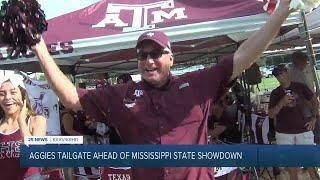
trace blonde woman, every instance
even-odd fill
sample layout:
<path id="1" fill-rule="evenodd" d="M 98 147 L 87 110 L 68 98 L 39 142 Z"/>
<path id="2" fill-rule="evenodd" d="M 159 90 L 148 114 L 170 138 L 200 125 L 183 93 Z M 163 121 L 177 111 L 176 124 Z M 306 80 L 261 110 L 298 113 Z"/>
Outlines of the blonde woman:
<path id="1" fill-rule="evenodd" d="M 19 180 L 24 179 L 41 179 L 40 169 L 35 167 L 25 168 L 20 167 L 19 156 L 20 158 L 20 144 L 23 143 L 25 137 L 32 136 L 44 136 L 46 133 L 46 119 L 42 116 L 36 115 L 32 112 L 28 97 L 22 81 L 22 77 L 16 74 L 0 78 L 0 150 L 0 169 L 1 179 Z"/>

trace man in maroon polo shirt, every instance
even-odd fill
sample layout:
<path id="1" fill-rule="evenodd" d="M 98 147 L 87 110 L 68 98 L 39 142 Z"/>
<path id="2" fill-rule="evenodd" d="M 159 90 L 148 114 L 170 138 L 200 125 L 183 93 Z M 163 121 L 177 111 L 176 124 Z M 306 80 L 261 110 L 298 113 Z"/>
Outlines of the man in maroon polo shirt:
<path id="1" fill-rule="evenodd" d="M 39 62 L 51 86 L 65 106 L 76 111 L 84 109 L 86 113 L 96 119 L 106 119 L 107 123 L 117 128 L 125 144 L 207 144 L 207 118 L 211 101 L 216 102 L 228 83 L 252 64 L 268 46 L 279 30 L 282 23 L 290 13 L 289 8 L 290 0 L 281 0 L 279 7 L 261 29 L 241 44 L 235 54 L 225 57 L 218 65 L 212 68 L 175 77 L 171 76 L 170 69 L 173 64 L 173 55 L 168 37 L 162 32 L 154 31 L 143 33 L 137 41 L 137 50 L 138 68 L 142 77 L 142 81 L 138 83 L 129 83 L 92 91 L 88 91 L 76 88 L 59 69 L 50 55 L 43 40 L 34 47 L 34 52 L 38 56 Z M 133 168 L 133 179 L 176 179 L 203 180 L 214 179 L 211 168 Z"/>

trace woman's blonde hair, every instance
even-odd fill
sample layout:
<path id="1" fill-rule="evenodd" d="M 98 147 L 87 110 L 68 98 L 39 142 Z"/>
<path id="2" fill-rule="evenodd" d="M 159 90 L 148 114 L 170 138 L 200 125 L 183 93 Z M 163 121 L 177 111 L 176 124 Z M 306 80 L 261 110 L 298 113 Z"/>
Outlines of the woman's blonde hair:
<path id="1" fill-rule="evenodd" d="M 33 111 L 32 107 L 28 94 L 25 89 L 20 86 L 18 86 L 21 92 L 22 98 L 22 102 L 25 98 L 26 100 L 26 106 L 28 110 L 28 115 L 32 115 L 33 116 L 37 114 Z"/>

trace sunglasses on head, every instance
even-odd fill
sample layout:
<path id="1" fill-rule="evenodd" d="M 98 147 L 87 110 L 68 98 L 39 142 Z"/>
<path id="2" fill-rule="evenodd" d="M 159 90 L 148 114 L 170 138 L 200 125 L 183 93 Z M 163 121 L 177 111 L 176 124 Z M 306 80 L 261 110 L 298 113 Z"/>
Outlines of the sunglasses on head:
<path id="1" fill-rule="evenodd" d="M 156 59 L 160 58 L 163 54 L 168 54 L 171 52 L 161 49 L 153 49 L 153 50 L 149 52 L 144 52 L 146 51 L 140 50 L 137 54 L 137 58 L 139 61 L 143 61 L 147 59 L 147 58 L 149 54 L 151 58 L 155 60 Z"/>

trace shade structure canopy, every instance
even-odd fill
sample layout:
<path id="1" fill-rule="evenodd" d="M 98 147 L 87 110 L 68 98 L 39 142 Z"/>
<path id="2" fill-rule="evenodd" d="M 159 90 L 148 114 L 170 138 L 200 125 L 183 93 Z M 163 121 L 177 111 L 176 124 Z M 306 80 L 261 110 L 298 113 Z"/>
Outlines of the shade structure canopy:
<path id="1" fill-rule="evenodd" d="M 43 36 L 51 52 L 57 63 L 65 73 L 78 74 L 97 72 L 137 72 L 137 65 L 135 45 L 137 39 L 144 31 L 153 30 L 163 31 L 170 37 L 175 58 L 175 66 L 185 66 L 204 63 L 211 61 L 222 55 L 234 52 L 238 45 L 254 31 L 260 28 L 268 18 L 269 14 L 265 12 L 266 0 L 204 0 L 200 1 L 194 0 L 168 0 L 164 1 L 154 0 L 142 0 L 133 2 L 126 0 L 103 0 L 85 8 L 48 20 L 48 30 Z M 42 72 L 34 55 L 30 52 L 26 58 L 21 56 L 10 59 L 6 57 L 6 47 L 0 49 L 0 69 L 16 69 L 27 72 Z M 300 22 L 299 13 L 291 15 L 284 24 L 281 30 L 280 36 L 295 28 Z"/>

